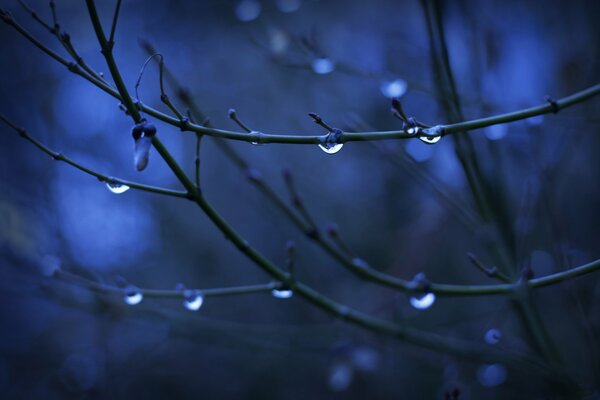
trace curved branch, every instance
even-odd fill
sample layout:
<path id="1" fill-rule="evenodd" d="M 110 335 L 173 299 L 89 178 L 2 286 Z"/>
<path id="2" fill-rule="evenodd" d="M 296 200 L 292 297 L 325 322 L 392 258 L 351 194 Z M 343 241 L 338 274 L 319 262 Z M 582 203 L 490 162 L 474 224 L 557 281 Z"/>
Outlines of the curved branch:
<path id="1" fill-rule="evenodd" d="M 150 192 L 173 197 L 184 198 L 189 198 L 187 192 L 157 187 L 143 184 L 122 179 L 102 174 L 74 161 L 68 157 L 61 153 L 54 151 L 38 140 L 33 137 L 25 130 L 17 126 L 5 117 L 4 115 L 0 114 L 0 120 L 13 129 L 23 138 L 30 142 L 36 147 L 57 161 L 61 161 L 83 172 L 96 178 L 102 182 L 113 185 L 125 185 L 131 188 L 143 191 Z"/>
<path id="2" fill-rule="evenodd" d="M 139 115 L 138 108 L 149 115 L 184 131 L 189 131 L 216 137 L 232 140 L 263 144 L 271 143 L 317 145 L 326 139 L 328 135 L 275 134 L 258 132 L 254 134 L 206 127 L 171 116 L 140 102 L 134 108 L 133 101 L 129 98 L 134 118 Z M 484 128 L 493 125 L 521 120 L 536 116 L 555 112 L 592 98 L 600 94 L 600 83 L 563 98 L 533 107 L 499 115 L 451 124 L 434 126 L 431 131 L 438 135 L 446 135 Z M 70 62 L 66 60 L 43 44 L 17 23 L 8 12 L 0 9 L 0 18 L 6 23 L 13 27 L 34 45 L 59 62 L 68 67 L 70 71 L 83 77 L 107 93 L 125 103 L 128 99 L 123 99 L 119 92 L 106 83 L 77 69 L 73 68 Z M 407 139 L 418 137 L 403 130 L 392 131 L 358 132 L 344 132 L 340 138 L 341 143 L 364 141 Z M 97 17 L 93 19 L 95 28 L 101 33 L 99 40 L 101 46 L 108 47 L 108 42 Z M 119 74 L 112 78 L 116 80 L 121 79 L 121 82 L 114 81 L 117 86 L 125 86 Z M 116 71 L 114 65 L 109 64 L 111 74 Z"/>

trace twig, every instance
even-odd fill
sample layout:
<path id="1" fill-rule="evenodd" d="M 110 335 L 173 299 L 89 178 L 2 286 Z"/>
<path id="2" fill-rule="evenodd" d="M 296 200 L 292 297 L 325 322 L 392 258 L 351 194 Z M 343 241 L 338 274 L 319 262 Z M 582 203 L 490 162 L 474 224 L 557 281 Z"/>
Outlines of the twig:
<path id="1" fill-rule="evenodd" d="M 188 198 L 188 194 L 186 192 L 146 185 L 102 174 L 74 161 L 63 154 L 54 151 L 38 140 L 33 137 L 25 130 L 19 127 L 9 120 L 4 115 L 0 114 L 0 120 L 16 131 L 20 136 L 57 161 L 61 161 L 89 175 L 93 176 L 102 182 L 112 185 L 125 185 L 131 188 L 143 191 L 155 193 L 173 197 Z"/>
<path id="2" fill-rule="evenodd" d="M 188 290 L 201 293 L 203 297 L 218 297 L 269 292 L 275 289 L 281 288 L 280 282 L 270 282 L 265 284 L 247 285 L 222 288 L 192 289 Z M 130 289 L 101 283 L 74 274 L 61 269 L 55 272 L 54 276 L 59 279 L 81 285 L 91 290 L 106 293 L 112 293 L 126 295 Z M 152 289 L 135 287 L 136 293 L 142 294 L 144 298 L 182 298 L 184 290 L 177 289 Z"/>
<path id="3" fill-rule="evenodd" d="M 473 120 L 450 124 L 433 126 L 446 135 L 475 130 L 498 124 L 516 121 L 540 115 L 551 113 L 556 108 L 546 102 L 545 104 L 508 113 Z M 238 141 L 252 142 L 256 139 L 249 136 L 245 133 L 207 127 L 187 122 L 163 113 L 142 103 L 138 103 L 138 107 L 147 114 L 162 121 L 178 128 L 211 136 Z M 390 131 L 358 132 L 345 132 L 342 143 L 352 142 L 384 140 L 410 139 L 415 137 L 402 130 L 394 130 Z M 277 143 L 286 144 L 294 144 L 317 145 L 323 142 L 323 135 L 277 134 L 261 133 L 261 144 Z M 14 20 L 6 11 L 0 9 L 0 18 L 14 28 L 37 47 L 64 65 L 69 67 L 69 62 L 55 53 L 36 39 L 18 24 Z M 555 101 L 561 110 L 587 100 L 600 94 L 600 82 L 581 91 Z M 72 70 L 112 96 L 122 101 L 120 94 L 104 82 L 100 82 L 96 79 L 76 71 Z"/>

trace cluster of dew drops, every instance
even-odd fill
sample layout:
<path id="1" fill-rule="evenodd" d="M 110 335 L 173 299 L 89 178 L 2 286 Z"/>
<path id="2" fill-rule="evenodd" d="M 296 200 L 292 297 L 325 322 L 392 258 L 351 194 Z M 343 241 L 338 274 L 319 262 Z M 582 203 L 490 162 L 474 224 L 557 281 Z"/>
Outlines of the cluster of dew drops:
<path id="1" fill-rule="evenodd" d="M 183 307 L 190 311 L 198 311 L 204 303 L 204 296 L 201 290 L 195 289 L 186 289 L 181 285 L 177 285 L 176 290 L 180 291 L 183 298 L 184 298 Z M 144 294 L 137 287 L 130 286 L 124 291 L 125 293 L 123 300 L 128 305 L 139 305 L 144 299 Z M 293 297 L 293 291 L 288 288 L 279 288 L 271 290 L 271 293 L 273 297 L 281 299 L 287 299 Z"/>

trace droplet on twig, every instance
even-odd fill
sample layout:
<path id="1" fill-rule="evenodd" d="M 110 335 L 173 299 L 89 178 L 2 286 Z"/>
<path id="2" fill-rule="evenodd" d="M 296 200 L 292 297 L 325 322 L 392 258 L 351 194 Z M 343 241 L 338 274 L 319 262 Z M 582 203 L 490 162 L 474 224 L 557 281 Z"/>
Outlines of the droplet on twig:
<path id="1" fill-rule="evenodd" d="M 127 291 L 124 297 L 124 300 L 126 304 L 131 305 L 136 305 L 142 302 L 143 298 L 143 294 L 138 290 L 134 289 L 130 289 L 132 290 Z"/>
<path id="2" fill-rule="evenodd" d="M 144 170 L 148 165 L 152 139 L 156 134 L 156 127 L 144 119 L 137 124 L 132 129 L 132 135 L 134 139 L 134 164 L 137 170 L 140 171 Z"/>
<path id="3" fill-rule="evenodd" d="M 323 151 L 328 154 L 334 154 L 340 151 L 344 144 L 340 142 L 343 132 L 337 128 L 333 128 L 333 131 L 328 134 L 322 141 L 318 146 Z"/>
<path id="4" fill-rule="evenodd" d="M 293 292 L 291 289 L 287 288 L 282 288 L 284 289 L 273 289 L 271 293 L 273 297 L 283 299 L 291 298 L 293 296 Z"/>
<path id="5" fill-rule="evenodd" d="M 435 293 L 427 293 L 420 296 L 416 296 L 410 297 L 409 302 L 413 308 L 422 310 L 427 309 L 433 305 L 436 299 Z"/>
<path id="6" fill-rule="evenodd" d="M 202 306 L 204 301 L 204 297 L 199 290 L 191 290 L 187 289 L 189 290 L 184 290 L 183 295 L 185 299 L 183 303 L 185 308 L 190 311 L 198 311 Z"/>
<path id="7" fill-rule="evenodd" d="M 125 192 L 131 188 L 127 185 L 116 183 L 107 182 L 106 185 L 107 187 L 112 193 L 117 194 L 121 194 Z"/>

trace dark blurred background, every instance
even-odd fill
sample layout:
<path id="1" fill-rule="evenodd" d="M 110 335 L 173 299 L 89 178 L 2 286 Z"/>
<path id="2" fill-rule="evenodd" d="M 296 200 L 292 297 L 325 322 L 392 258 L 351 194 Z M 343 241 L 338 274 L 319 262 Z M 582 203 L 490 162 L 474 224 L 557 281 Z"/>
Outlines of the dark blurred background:
<path id="1" fill-rule="evenodd" d="M 460 399 L 555 398 L 540 379 L 515 373 L 499 364 L 481 365 L 371 334 L 328 316 L 296 296 L 284 301 L 265 294 L 207 299 L 197 314 L 183 308 L 180 300 L 145 299 L 140 305 L 127 306 L 120 296 L 100 294 L 46 276 L 56 266 L 111 285 L 119 276 L 140 287 L 171 289 L 179 282 L 198 289 L 269 282 L 270 278 L 238 252 L 192 203 L 132 190 L 117 196 L 95 179 L 50 159 L 3 124 L 0 128 L 0 393 L 2 398 L 356 398 L 444 399 L 448 391 L 459 388 Z M 317 112 L 331 125 L 348 130 L 394 130 L 402 126 L 389 112 L 391 97 L 401 96 L 406 113 L 432 125 L 447 121 L 433 82 L 425 18 L 419 1 L 263 0 L 223 1 L 123 1 L 114 54 L 130 90 L 147 56 L 139 39 L 152 43 L 216 128 L 237 129 L 226 115 L 231 106 L 250 128 L 265 132 L 323 134 L 306 113 Z M 339 153 L 329 156 L 314 146 L 232 144 L 282 197 L 288 197 L 280 174 L 285 167 L 291 171 L 303 200 L 321 227 L 333 221 L 353 251 L 378 269 L 407 280 L 424 271 L 432 281 L 451 283 L 494 283 L 468 263 L 465 252 L 475 252 L 484 263 L 492 263 L 481 235 L 466 228 L 427 182 L 431 182 L 473 213 L 473 201 L 449 137 L 430 147 L 418 140 L 372 143 L 348 143 Z M 599 254 L 600 100 L 594 99 L 559 113 L 470 132 L 487 175 L 493 176 L 508 205 L 507 222 L 517 239 L 519 268 L 529 264 L 537 277 L 594 260 Z M 544 95 L 559 98 L 600 81 L 600 2 L 596 1 L 464 1 L 444 2 L 444 19 L 451 61 L 467 118 L 475 118 L 543 103 Z M 494 346 L 527 351 L 526 336 L 506 297 L 440 298 L 427 310 L 413 310 L 406 295 L 362 281 L 345 271 L 294 227 L 207 138 L 202 147 L 203 192 L 230 223 L 271 260 L 284 265 L 286 240 L 297 241 L 297 276 L 337 300 L 377 316 L 441 333 L 484 343 L 495 328 L 501 337 Z M 117 101 L 50 59 L 5 24 L 0 25 L 0 111 L 55 150 L 108 175 L 178 189 L 178 182 L 155 152 L 146 171 L 137 174 L 132 159 L 131 119 L 119 110 Z M 598 342 L 600 291 L 597 273 L 535 292 L 541 316 L 566 360 L 566 368 L 598 398 Z M 85 60 L 95 69 L 109 76 L 83 2 L 57 1 L 58 18 Z M 194 136 L 157 122 L 159 136 L 189 173 L 193 173 Z M 59 43 L 13 1 L 0 1 L 26 29 L 63 55 Z M 139 87 L 141 100 L 161 110 L 156 64 L 150 64 Z M 106 31 L 110 26 L 114 1 L 97 1 Z M 28 0 L 42 18 L 52 21 L 47 1 Z"/>

